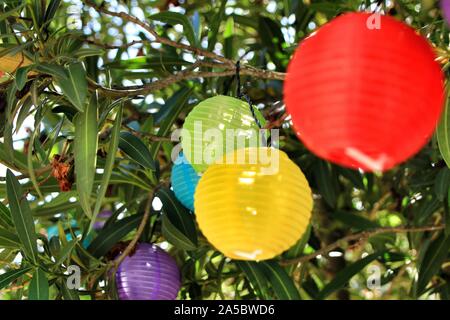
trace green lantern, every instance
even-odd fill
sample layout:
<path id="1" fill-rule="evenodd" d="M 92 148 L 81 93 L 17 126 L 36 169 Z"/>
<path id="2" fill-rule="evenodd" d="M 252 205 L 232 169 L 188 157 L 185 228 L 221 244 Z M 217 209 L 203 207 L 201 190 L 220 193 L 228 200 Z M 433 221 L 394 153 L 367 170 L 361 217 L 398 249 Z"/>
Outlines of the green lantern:
<path id="1" fill-rule="evenodd" d="M 248 103 L 242 100 L 228 96 L 219 95 L 200 102 L 189 114 L 185 120 L 181 136 L 184 155 L 195 170 L 200 173 L 205 171 L 209 165 L 222 158 L 226 154 L 241 148 L 261 146 L 264 135 L 259 129 L 258 125 L 251 111 Z M 254 107 L 252 107 L 255 115 L 263 127 L 265 122 L 261 113 Z"/>

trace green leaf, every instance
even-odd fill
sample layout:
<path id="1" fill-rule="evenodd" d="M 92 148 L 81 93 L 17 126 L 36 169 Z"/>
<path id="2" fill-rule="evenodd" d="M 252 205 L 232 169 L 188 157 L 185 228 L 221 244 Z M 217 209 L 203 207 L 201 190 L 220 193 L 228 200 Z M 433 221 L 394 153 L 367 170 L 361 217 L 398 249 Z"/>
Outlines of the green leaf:
<path id="1" fill-rule="evenodd" d="M 69 76 L 65 68 L 55 64 L 44 63 L 40 63 L 34 66 L 34 70 L 38 71 L 38 72 L 47 74 L 63 80 L 70 81 Z"/>
<path id="2" fill-rule="evenodd" d="M 107 67 L 114 69 L 124 69 L 128 70 L 139 69 L 154 69 L 158 68 L 165 69 L 172 66 L 181 66 L 190 65 L 191 63 L 177 56 L 163 55 L 158 56 L 154 55 L 148 56 L 143 56 L 122 60 L 114 61 L 105 65 Z"/>
<path id="3" fill-rule="evenodd" d="M 26 4 L 25 2 L 18 6 L 0 14 L 0 21 L 2 21 L 11 16 L 16 12 L 21 10 Z"/>
<path id="4" fill-rule="evenodd" d="M 219 8 L 218 11 L 213 17 L 210 22 L 210 30 L 208 36 L 208 46 L 207 50 L 212 51 L 216 45 L 218 32 L 219 32 L 221 22 L 222 22 L 225 16 L 225 12 L 227 1 L 228 0 L 222 0 Z"/>
<path id="5" fill-rule="evenodd" d="M 176 247 L 180 249 L 188 251 L 195 250 L 198 246 L 194 243 L 178 229 L 174 226 L 166 214 L 162 214 L 162 234 L 164 238 Z"/>
<path id="6" fill-rule="evenodd" d="M 33 216 L 36 217 L 42 217 L 51 216 L 61 212 L 70 212 L 70 211 L 79 207 L 79 204 L 76 202 L 71 202 L 67 202 L 62 204 L 52 205 L 45 205 L 37 207 L 33 209 Z"/>
<path id="7" fill-rule="evenodd" d="M 163 205 L 162 210 L 170 224 L 166 224 L 166 231 L 167 233 L 167 228 L 172 226 L 176 229 L 188 239 L 195 248 L 197 245 L 197 234 L 193 216 L 176 198 L 174 192 L 167 188 L 161 188 L 156 192 L 156 196 L 159 197 Z"/>
<path id="8" fill-rule="evenodd" d="M 160 123 L 160 127 L 158 131 L 158 136 L 167 136 L 170 132 L 175 121 L 185 106 L 192 92 L 192 89 L 184 87 L 180 90 L 179 90 L 167 100 L 163 108 L 165 113 L 164 120 Z M 152 144 L 150 151 L 153 160 L 155 159 L 162 142 L 158 141 Z"/>
<path id="9" fill-rule="evenodd" d="M 61 77 L 57 77 L 56 82 L 63 92 L 65 97 L 73 104 L 73 106 L 81 112 L 84 112 L 85 108 L 85 103 L 87 95 L 87 84 L 86 71 L 81 63 L 74 63 L 69 65 L 66 70 L 68 77 L 67 79 Z"/>
<path id="10" fill-rule="evenodd" d="M 100 187 L 98 191 L 93 215 L 90 226 L 88 232 L 92 229 L 102 205 L 103 200 L 105 196 L 110 180 L 114 165 L 114 163 L 119 144 L 119 136 L 122 120 L 123 106 L 123 102 L 119 107 L 111 134 L 111 139 L 109 145 L 108 151 L 101 182 Z"/>
<path id="11" fill-rule="evenodd" d="M 52 20 L 56 13 L 59 6 L 61 2 L 61 0 L 51 0 L 45 12 L 44 18 L 44 22 L 47 22 Z"/>
<path id="12" fill-rule="evenodd" d="M 234 20 L 232 16 L 229 16 L 226 22 L 225 29 L 223 35 L 224 39 L 230 38 L 231 37 L 235 34 L 234 27 Z"/>
<path id="13" fill-rule="evenodd" d="M 258 264 L 260 264 L 278 299 L 283 300 L 300 300 L 300 296 L 298 290 L 295 285 L 292 279 L 285 270 L 277 262 L 273 261 L 263 261 Z"/>
<path id="14" fill-rule="evenodd" d="M 29 300 L 48 300 L 49 298 L 49 285 L 47 277 L 45 273 L 42 269 L 38 268 L 33 275 L 32 279 L 29 286 Z"/>
<path id="15" fill-rule="evenodd" d="M 59 237 L 55 236 L 54 236 L 49 239 L 49 244 L 48 242 L 50 252 L 53 257 L 57 257 L 60 255 L 61 247 L 59 239 Z"/>
<path id="16" fill-rule="evenodd" d="M 243 271 L 253 288 L 261 299 L 268 299 L 270 298 L 268 293 L 269 289 L 269 283 L 264 271 L 263 267 L 259 264 L 255 262 L 245 261 L 236 261 L 236 265 Z"/>
<path id="17" fill-rule="evenodd" d="M 155 170 L 155 164 L 153 160 L 152 156 L 149 150 L 146 145 L 142 141 L 142 140 L 132 134 L 125 131 L 120 133 L 119 144 L 119 148 L 133 160 L 141 165 L 146 168 L 153 170 Z"/>
<path id="18" fill-rule="evenodd" d="M 159 21 L 167 24 L 174 25 L 181 24 L 183 27 L 183 34 L 185 35 L 191 46 L 197 46 L 198 44 L 196 40 L 195 33 L 192 25 L 190 21 L 186 15 L 177 12 L 165 11 L 166 12 L 161 12 L 150 16 L 149 19 Z"/>
<path id="19" fill-rule="evenodd" d="M 442 168 L 439 172 L 436 177 L 434 188 L 435 193 L 440 201 L 444 201 L 445 197 L 446 197 L 449 190 L 450 184 L 450 169 L 448 168 Z"/>
<path id="20" fill-rule="evenodd" d="M 15 84 L 18 89 L 18 90 L 22 90 L 24 87 L 26 83 L 28 77 L 27 76 L 29 71 L 32 67 L 32 65 L 28 65 L 28 66 L 21 67 L 17 69 L 15 76 Z"/>
<path id="21" fill-rule="evenodd" d="M 21 276 L 25 274 L 32 269 L 29 267 L 20 269 L 16 270 L 13 270 L 0 275 L 0 290 L 4 288 L 10 284 L 12 282 L 17 279 Z"/>
<path id="22" fill-rule="evenodd" d="M 449 108 L 450 108 L 449 104 L 450 98 L 450 89 L 447 85 L 446 94 L 446 98 L 445 102 L 444 111 L 442 114 L 436 130 L 436 134 L 439 148 L 440 152 L 448 167 L 450 167 L 450 112 Z"/>
<path id="23" fill-rule="evenodd" d="M 0 203 L 0 226 L 2 226 L 6 229 L 9 229 L 14 226 L 11 218 L 11 214 L 8 208 L 1 202 Z"/>
<path id="24" fill-rule="evenodd" d="M 72 251 L 75 247 L 79 241 L 76 239 L 69 242 L 61 249 L 59 254 L 54 265 L 59 265 L 63 264 L 66 259 L 71 256 Z"/>
<path id="25" fill-rule="evenodd" d="M 38 251 L 37 248 L 37 237 L 35 231 L 35 227 L 30 208 L 18 181 L 12 172 L 8 168 L 6 176 L 7 195 L 10 206 L 11 215 L 19 238 L 23 248 L 25 255 L 35 263 L 37 262 Z"/>
<path id="26" fill-rule="evenodd" d="M 38 133 L 40 134 L 40 125 L 43 115 L 42 109 L 41 107 L 37 113 L 36 111 L 34 130 L 30 137 L 28 150 L 27 155 L 27 167 L 30 179 L 32 183 L 34 188 L 39 196 L 40 199 L 43 199 L 43 195 L 40 190 L 39 184 L 36 177 L 33 164 L 33 156 L 35 144 L 35 140 Z M 33 82 L 32 87 L 32 91 L 36 90 L 36 82 Z M 33 103 L 38 107 L 35 100 Z"/>
<path id="27" fill-rule="evenodd" d="M 363 190 L 365 189 L 364 181 L 364 177 L 363 176 L 359 171 L 341 167 L 337 167 L 339 173 L 353 183 L 355 188 L 357 188 Z"/>
<path id="28" fill-rule="evenodd" d="M 93 187 L 96 170 L 97 152 L 98 140 L 97 133 L 97 118 L 98 106 L 97 95 L 95 92 L 91 97 L 90 102 L 85 112 L 79 113 L 74 118 L 75 129 L 74 148 L 75 171 L 75 175 L 77 183 L 77 190 L 79 194 L 79 201 L 85 213 L 88 217 L 92 217 L 92 212 L 90 204 L 90 197 Z"/>
<path id="29" fill-rule="evenodd" d="M 16 234 L 13 233 L 3 229 L 0 229 L 0 248 L 9 248 L 16 249 L 20 248 L 20 241 Z"/>
<path id="30" fill-rule="evenodd" d="M 76 51 L 74 54 L 78 59 L 83 59 L 87 57 L 96 56 L 100 56 L 104 54 L 105 52 L 103 49 L 90 47 L 88 48 L 82 48 Z"/>
<path id="31" fill-rule="evenodd" d="M 335 185 L 333 183 L 333 175 L 332 170 L 327 162 L 322 160 L 318 160 L 315 171 L 315 176 L 318 189 L 320 193 L 324 198 L 327 204 L 334 208 L 336 205 L 337 197 Z"/>
<path id="32" fill-rule="evenodd" d="M 306 230 L 298 242 L 284 254 L 286 259 L 291 259 L 299 257 L 302 255 L 310 237 L 312 228 L 311 222 L 308 226 Z M 294 265 L 287 268 L 288 272 L 288 273 L 292 273 L 294 271 L 295 267 Z"/>
<path id="33" fill-rule="evenodd" d="M 88 250 L 94 257 L 99 258 L 103 256 L 118 242 L 139 225 L 139 224 L 142 219 L 142 214 L 136 214 L 118 221 L 108 227 L 101 230 L 97 236 L 88 247 Z"/>
<path id="34" fill-rule="evenodd" d="M 4 138 L 4 146 L 2 159 L 4 159 L 12 163 L 16 162 L 13 143 L 13 121 L 15 116 L 14 113 L 15 106 L 17 105 L 17 101 L 16 96 L 17 90 L 16 85 L 12 84 L 8 86 L 7 95 L 7 107 L 5 116 L 7 120 L 4 126 L 3 132 Z"/>
<path id="35" fill-rule="evenodd" d="M 426 287 L 434 275 L 440 270 L 441 266 L 444 262 L 449 252 L 450 244 L 450 237 L 443 232 L 437 239 L 432 242 L 425 253 L 424 257 L 419 267 L 419 274 L 417 284 L 417 295 L 419 296 L 426 291 Z"/>
<path id="36" fill-rule="evenodd" d="M 337 273 L 333 280 L 326 285 L 319 294 L 319 299 L 324 299 L 337 290 L 341 289 L 351 278 L 360 272 L 369 264 L 375 260 L 382 255 L 385 251 L 380 251 L 375 253 L 371 254 L 360 260 L 351 264 L 342 270 Z"/>

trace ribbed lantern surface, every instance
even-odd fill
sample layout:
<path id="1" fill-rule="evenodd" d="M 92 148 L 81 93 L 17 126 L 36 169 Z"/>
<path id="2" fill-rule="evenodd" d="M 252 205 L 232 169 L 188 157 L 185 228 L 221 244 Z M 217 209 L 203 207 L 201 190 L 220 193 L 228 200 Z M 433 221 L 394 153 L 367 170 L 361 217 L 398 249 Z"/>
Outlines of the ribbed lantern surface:
<path id="1" fill-rule="evenodd" d="M 258 159 L 258 161 L 245 161 L 245 163 L 227 163 L 211 165 L 201 177 L 194 196 L 195 200 L 196 219 L 201 230 L 210 243 L 229 258 L 240 260 L 263 260 L 273 258 L 288 249 L 298 241 L 306 229 L 310 219 L 313 204 L 311 191 L 307 181 L 301 170 L 288 157 L 283 151 L 269 148 L 245 148 L 245 157 L 249 159 Z M 233 154 L 234 160 L 239 159 L 238 153 L 243 151 L 238 151 Z M 265 160 L 264 154 L 269 155 Z"/>
<path id="2" fill-rule="evenodd" d="M 425 39 L 417 34 L 411 27 L 388 16 L 379 16 L 362 13 L 350 13 L 337 17 L 302 42 L 297 49 L 289 65 L 284 87 L 284 99 L 298 136 L 311 151 L 323 158 L 344 166 L 363 169 L 367 171 L 381 171 L 386 170 L 404 161 L 416 153 L 428 140 L 434 130 L 442 110 L 444 86 L 442 73 L 432 48 Z"/>
<path id="3" fill-rule="evenodd" d="M 442 11 L 442 15 L 443 15 L 448 24 L 450 24 L 450 0 L 441 0 L 440 3 Z"/>
<path id="4" fill-rule="evenodd" d="M 144 243 L 139 243 L 134 255 L 126 257 L 119 267 L 116 276 L 116 281 L 119 298 L 122 300 L 172 300 L 176 299 L 181 285 L 180 280 L 180 273 L 178 268 L 174 259 L 164 251 L 155 245 Z"/>
<path id="5" fill-rule="evenodd" d="M 172 187 L 176 197 L 184 206 L 194 212 L 194 193 L 200 177 L 187 160 L 181 152 L 177 159 L 174 163 L 172 167 L 171 179 L 172 181 Z"/>
<path id="6" fill-rule="evenodd" d="M 204 172 L 211 163 L 220 158 L 229 151 L 237 149 L 240 143 L 241 147 L 250 146 L 254 147 L 258 146 L 259 136 L 259 129 L 251 112 L 248 103 L 239 99 L 228 96 L 219 95 L 207 99 L 199 103 L 189 114 L 186 118 L 181 136 L 184 155 L 192 166 L 198 172 Z M 255 108 L 254 111 L 260 122 L 264 124 L 264 119 L 260 112 Z M 227 130 L 229 135 L 227 138 Z"/>

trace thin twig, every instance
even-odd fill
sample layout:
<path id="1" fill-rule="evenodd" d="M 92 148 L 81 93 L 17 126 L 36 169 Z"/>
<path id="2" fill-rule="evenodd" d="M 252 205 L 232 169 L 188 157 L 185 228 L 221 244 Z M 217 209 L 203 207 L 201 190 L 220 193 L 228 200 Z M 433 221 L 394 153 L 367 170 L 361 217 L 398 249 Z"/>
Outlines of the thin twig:
<path id="1" fill-rule="evenodd" d="M 100 47 L 106 49 L 126 49 L 137 44 L 151 43 L 151 41 L 138 40 L 134 40 L 128 43 L 127 43 L 120 45 L 114 45 L 106 44 L 99 42 L 95 40 L 88 39 L 84 39 L 83 41 L 89 44 Z"/>
<path id="2" fill-rule="evenodd" d="M 333 250 L 341 246 L 343 243 L 353 241 L 361 241 L 369 238 L 375 235 L 386 233 L 393 233 L 416 232 L 435 231 L 444 229 L 446 225 L 439 225 L 435 226 L 430 226 L 411 228 L 400 227 L 392 228 L 384 228 L 376 229 L 369 231 L 364 231 L 356 234 L 352 234 L 340 239 L 337 241 L 311 254 L 287 260 L 281 261 L 281 265 L 285 266 L 292 265 L 305 262 L 313 259 L 320 255 L 324 255 Z"/>
<path id="3" fill-rule="evenodd" d="M 138 228 L 134 237 L 121 254 L 118 258 L 114 260 L 115 271 L 123 261 L 132 251 L 136 245 L 144 230 L 148 221 L 150 214 L 153 200 L 155 195 L 157 191 L 162 185 L 160 184 L 154 188 L 149 194 L 146 205 L 143 217 Z"/>

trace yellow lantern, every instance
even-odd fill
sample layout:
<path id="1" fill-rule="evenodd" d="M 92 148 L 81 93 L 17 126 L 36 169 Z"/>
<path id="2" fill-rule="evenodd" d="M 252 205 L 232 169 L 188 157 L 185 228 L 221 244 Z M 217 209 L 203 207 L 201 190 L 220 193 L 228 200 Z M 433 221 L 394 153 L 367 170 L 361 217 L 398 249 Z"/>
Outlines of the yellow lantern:
<path id="1" fill-rule="evenodd" d="M 292 162 L 284 152 L 277 149 L 265 148 L 248 148 L 237 150 L 221 159 L 221 163 L 212 164 L 202 176 L 197 187 L 194 197 L 197 221 L 201 230 L 210 243 L 229 258 L 240 260 L 264 260 L 273 258 L 291 247 L 299 240 L 309 224 L 313 203 L 311 190 L 304 175 L 298 166 Z"/>
<path id="2" fill-rule="evenodd" d="M 185 156 L 196 172 L 200 173 L 205 171 L 209 165 L 229 152 L 240 148 L 260 146 L 260 131 L 247 102 L 230 96 L 219 95 L 207 99 L 199 103 L 186 117 L 181 135 L 183 150 Z M 255 115 L 259 121 L 261 125 L 265 124 L 263 116 L 258 109 L 252 107 Z"/>

